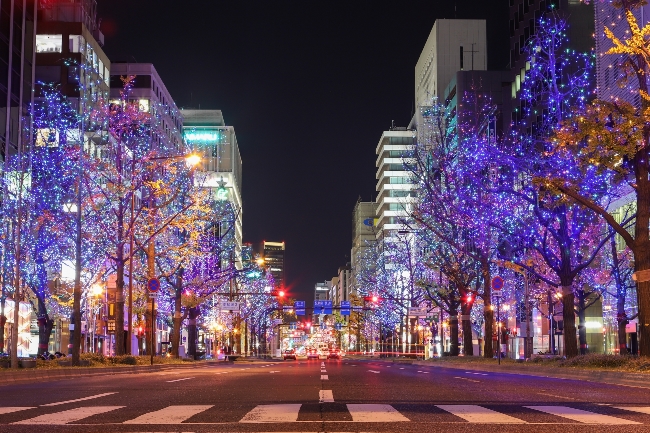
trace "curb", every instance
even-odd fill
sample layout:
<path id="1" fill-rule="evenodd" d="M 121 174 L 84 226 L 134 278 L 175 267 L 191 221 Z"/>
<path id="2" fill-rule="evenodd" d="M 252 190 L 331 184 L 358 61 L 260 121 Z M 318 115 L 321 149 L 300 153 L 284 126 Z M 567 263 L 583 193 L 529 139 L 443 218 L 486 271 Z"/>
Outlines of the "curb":
<path id="1" fill-rule="evenodd" d="M 578 370 L 560 371 L 556 370 L 552 371 L 536 369 L 523 368 L 485 365 L 442 365 L 420 361 L 407 362 L 409 364 L 441 368 L 448 368 L 462 370 L 482 371 L 496 373 L 506 374 L 523 375 L 570 380 L 576 380 L 627 386 L 650 389 L 650 374 L 604 371 L 599 371 L 595 370 L 591 371 Z M 393 363 L 401 363 L 399 360 Z"/>
<path id="2" fill-rule="evenodd" d="M 126 374 L 152 373 L 167 370 L 196 368 L 206 365 L 202 363 L 198 365 L 168 365 L 160 364 L 152 366 L 116 367 L 101 367 L 97 368 L 87 367 L 81 367 L 41 370 L 24 371 L 7 373 L 0 374 L 0 386 L 28 383 L 34 383 L 53 380 L 58 380 L 84 377 Z"/>

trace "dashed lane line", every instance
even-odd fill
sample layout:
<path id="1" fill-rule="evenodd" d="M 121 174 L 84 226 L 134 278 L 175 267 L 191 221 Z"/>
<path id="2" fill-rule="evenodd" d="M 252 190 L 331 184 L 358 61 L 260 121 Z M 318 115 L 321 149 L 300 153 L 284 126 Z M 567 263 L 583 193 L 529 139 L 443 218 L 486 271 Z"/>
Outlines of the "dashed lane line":
<path id="1" fill-rule="evenodd" d="M 195 377 L 187 377 L 189 378 L 184 378 L 173 380 L 165 381 L 168 383 L 183 381 L 192 379 Z"/>
<path id="2" fill-rule="evenodd" d="M 319 403 L 323 403 L 334 402 L 333 391 L 331 390 L 320 390 L 319 393 Z"/>

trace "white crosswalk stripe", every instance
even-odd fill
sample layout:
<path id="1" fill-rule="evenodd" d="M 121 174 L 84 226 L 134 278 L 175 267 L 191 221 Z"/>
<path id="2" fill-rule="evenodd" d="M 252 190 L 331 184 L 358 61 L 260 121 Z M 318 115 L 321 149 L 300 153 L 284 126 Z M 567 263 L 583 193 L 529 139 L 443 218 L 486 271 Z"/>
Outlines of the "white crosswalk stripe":
<path id="1" fill-rule="evenodd" d="M 625 415 L 598 414 L 599 408 L 579 409 L 563 405 L 515 406 L 509 405 L 505 414 L 493 405 L 491 409 L 480 405 L 456 405 L 442 404 L 432 406 L 445 412 L 449 418 L 443 422 L 483 424 L 537 424 L 536 419 L 530 418 L 533 413 L 516 409 L 523 408 L 555 416 L 557 420 L 548 420 L 544 423 L 555 424 L 580 423 L 594 425 L 629 425 L 650 424 L 650 418 L 642 418 L 650 415 L 650 406 L 608 406 L 603 410 L 615 409 L 635 413 L 636 421 L 625 419 Z M 124 415 L 112 414 L 89 424 L 100 425 L 119 415 L 122 424 L 137 425 L 176 425 L 187 423 L 189 419 L 210 409 L 217 411 L 216 405 L 173 405 L 151 411 L 126 421 Z M 405 412 L 402 405 L 399 410 L 389 404 L 347 404 L 346 406 L 352 421 L 340 419 L 328 421 L 337 422 L 423 422 L 422 413 L 415 413 L 413 420 L 407 408 Z M 11 424 L 34 425 L 64 425 L 77 422 L 88 423 L 83 419 L 125 408 L 125 406 L 85 406 L 36 416 L 31 412 L 23 417 L 29 418 Z M 277 423 L 308 422 L 299 420 L 302 404 L 266 404 L 254 406 L 241 418 L 232 419 L 228 422 L 253 423 Z M 5 423 L 16 420 L 21 411 L 49 409 L 42 407 L 0 407 L 0 423 L 4 415 L 18 413 L 18 415 L 10 415 Z M 333 403 L 334 399 L 332 390 L 319 390 L 319 403 Z M 432 410 L 430 414 L 440 420 L 441 413 Z M 204 414 L 202 424 L 212 424 Z"/>
<path id="2" fill-rule="evenodd" d="M 175 406 L 169 406 L 161 410 L 147 413 L 129 421 L 124 422 L 124 424 L 179 424 L 195 415 L 213 407 L 213 405 L 177 405 Z"/>
<path id="3" fill-rule="evenodd" d="M 437 407 L 463 419 L 471 423 L 510 424 L 521 424 L 526 422 L 517 418 L 507 415 L 476 405 L 437 405 Z"/>
<path id="4" fill-rule="evenodd" d="M 573 408 L 564 406 L 524 406 L 524 407 L 557 416 L 569 419 L 583 423 L 594 424 L 618 425 L 629 424 L 641 424 L 641 423 L 624 419 Z"/>
<path id="5" fill-rule="evenodd" d="M 277 405 L 259 405 L 245 415 L 240 421 L 240 423 L 261 423 L 284 422 L 297 422 L 299 412 L 302 405 L 300 404 L 279 404 Z"/>
<path id="6" fill-rule="evenodd" d="M 123 406 L 91 406 L 89 407 L 82 407 L 54 413 L 42 415 L 25 420 L 13 423 L 14 424 L 28 424 L 51 425 L 63 425 L 83 419 L 91 416 L 116 410 L 125 407 Z"/>
<path id="7" fill-rule="evenodd" d="M 354 422 L 400 422 L 409 421 L 409 419 L 404 416 L 390 405 L 386 404 L 347 404 L 347 408 L 351 415 Z"/>
<path id="8" fill-rule="evenodd" d="M 649 406 L 641 407 L 636 407 L 632 406 L 632 407 L 612 406 L 614 408 L 623 410 L 636 412 L 650 415 L 650 408 Z"/>

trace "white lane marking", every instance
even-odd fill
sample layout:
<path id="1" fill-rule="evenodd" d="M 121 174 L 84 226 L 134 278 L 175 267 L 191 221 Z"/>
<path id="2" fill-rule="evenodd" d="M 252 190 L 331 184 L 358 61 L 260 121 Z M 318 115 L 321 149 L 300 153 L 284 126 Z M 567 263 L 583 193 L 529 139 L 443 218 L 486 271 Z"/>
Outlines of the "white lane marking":
<path id="1" fill-rule="evenodd" d="M 14 424 L 28 424 L 51 425 L 63 425 L 80 420 L 84 418 L 103 413 L 116 410 L 125 407 L 123 406 L 91 406 L 89 407 L 82 407 L 50 414 L 43 415 L 13 423 Z"/>
<path id="2" fill-rule="evenodd" d="M 629 406 L 631 407 L 616 406 L 612 406 L 612 407 L 623 410 L 636 412 L 650 415 L 650 407 L 647 406 L 643 407 L 637 407 Z"/>
<path id="3" fill-rule="evenodd" d="M 416 372 L 421 373 L 423 372 L 420 370 Z"/>
<path id="4" fill-rule="evenodd" d="M 186 378 L 184 378 L 173 380 L 167 381 L 165 381 L 169 383 L 182 381 L 187 380 L 193 379 L 195 377 L 190 377 Z"/>
<path id="5" fill-rule="evenodd" d="M 273 374 L 274 373 L 278 373 L 281 371 L 269 371 L 269 373 Z"/>
<path id="6" fill-rule="evenodd" d="M 404 370 L 404 367 L 401 367 L 398 369 L 403 370 Z"/>
<path id="7" fill-rule="evenodd" d="M 386 366 L 386 368 L 391 368 L 391 366 Z"/>
<path id="8" fill-rule="evenodd" d="M 321 403 L 330 402 L 334 402 L 333 394 L 333 390 L 320 390 L 319 393 L 319 402 Z"/>
<path id="9" fill-rule="evenodd" d="M 34 407 L 0 407 L 0 415 L 3 414 L 11 413 L 26 410 L 36 408 Z"/>
<path id="10" fill-rule="evenodd" d="M 425 374 L 429 374 L 429 372 L 428 371 L 424 371 L 421 373 Z"/>
<path id="11" fill-rule="evenodd" d="M 179 424 L 193 416 L 210 408 L 214 405 L 178 405 L 176 406 L 169 406 L 160 410 L 144 414 L 134 419 L 126 421 L 122 424 Z"/>
<path id="12" fill-rule="evenodd" d="M 329 380 L 328 377 L 328 375 L 321 375 L 321 380 Z"/>
<path id="13" fill-rule="evenodd" d="M 461 377 L 454 377 L 455 379 L 459 379 L 468 381 L 476 383 L 480 383 L 480 381 L 467 378 Z"/>
<path id="14" fill-rule="evenodd" d="M 369 372 L 374 373 L 381 373 L 378 371 L 372 370 L 368 370 Z"/>
<path id="15" fill-rule="evenodd" d="M 509 424 L 526 424 L 527 422 L 523 420 L 476 405 L 435 405 L 439 408 L 463 419 L 471 423 Z"/>
<path id="16" fill-rule="evenodd" d="M 396 422 L 411 421 L 405 417 L 390 405 L 384 404 L 347 404 L 347 407 L 352 417 L 353 422 Z"/>
<path id="17" fill-rule="evenodd" d="M 245 415 L 239 422 L 242 423 L 260 423 L 283 422 L 293 422 L 297 421 L 299 412 L 302 404 L 277 404 L 275 405 L 259 405 Z"/>
<path id="18" fill-rule="evenodd" d="M 326 373 L 328 372 L 324 369 L 321 369 L 321 373 Z"/>
<path id="19" fill-rule="evenodd" d="M 595 413 L 587 411 L 564 406 L 524 406 L 524 407 L 546 413 L 580 422 L 582 423 L 595 424 L 621 425 L 626 424 L 641 424 L 641 423 L 624 419 L 618 418 L 612 416 Z"/>
<path id="20" fill-rule="evenodd" d="M 110 393 L 105 393 L 91 396 L 83 398 L 76 399 L 64 401 L 40 405 L 46 407 L 51 406 L 55 406 L 70 403 L 88 400 L 94 399 L 114 394 L 118 393 L 116 392 L 108 392 Z"/>
<path id="21" fill-rule="evenodd" d="M 536 394 L 550 396 L 552 397 L 565 399 L 570 400 L 578 400 L 578 399 L 570 397 L 563 396 L 547 393 L 543 392 L 539 392 Z"/>

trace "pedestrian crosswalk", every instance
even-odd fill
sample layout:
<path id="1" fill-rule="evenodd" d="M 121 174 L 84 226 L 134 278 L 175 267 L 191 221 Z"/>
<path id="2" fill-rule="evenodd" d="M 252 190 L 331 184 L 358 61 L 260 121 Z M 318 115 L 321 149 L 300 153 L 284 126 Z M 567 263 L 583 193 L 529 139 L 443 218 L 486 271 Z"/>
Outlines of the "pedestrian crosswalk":
<path id="1" fill-rule="evenodd" d="M 394 405 L 377 403 L 368 404 L 335 402 L 330 391 L 322 391 L 320 398 L 320 417 L 317 421 L 313 416 L 312 403 L 270 404 L 252 405 L 247 409 L 232 412 L 231 419 L 224 419 L 224 412 L 231 412 L 228 407 L 222 407 L 217 404 L 195 405 L 175 405 L 157 408 L 147 411 L 129 409 L 128 406 L 83 406 L 65 410 L 52 411 L 53 407 L 0 407 L 0 425 L 12 424 L 23 425 L 97 425 L 102 424 L 163 425 L 195 424 L 326 422 L 383 423 L 421 422 L 442 423 L 501 424 L 505 425 L 520 424 L 581 424 L 614 426 L 619 425 L 650 425 L 650 406 L 578 405 L 511 405 L 431 404 L 410 406 L 404 403 Z"/>

